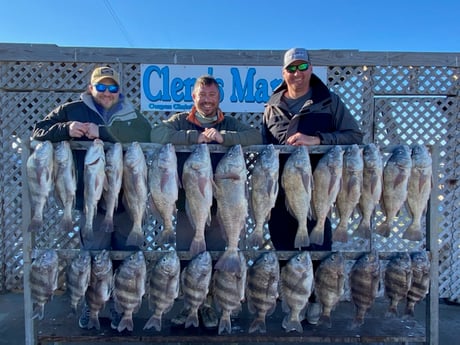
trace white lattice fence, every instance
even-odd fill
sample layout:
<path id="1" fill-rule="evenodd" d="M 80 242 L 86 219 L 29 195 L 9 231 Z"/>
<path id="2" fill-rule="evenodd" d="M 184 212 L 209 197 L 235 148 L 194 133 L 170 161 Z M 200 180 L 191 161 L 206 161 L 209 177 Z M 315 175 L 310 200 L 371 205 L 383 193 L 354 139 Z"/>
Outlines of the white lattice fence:
<path id="1" fill-rule="evenodd" d="M 460 291 L 459 260 L 460 255 L 459 214 L 460 187 L 457 181 L 459 174 L 459 113 L 458 94 L 459 90 L 458 69 L 441 67 L 379 66 L 330 66 L 328 72 L 328 83 L 331 89 L 340 95 L 365 130 L 365 142 L 375 142 L 385 147 L 396 143 L 439 145 L 440 151 L 439 166 L 434 167 L 440 184 L 435 187 L 439 197 L 440 291 L 441 297 L 459 298 Z M 21 215 L 22 189 L 20 139 L 28 136 L 34 123 L 58 105 L 71 99 L 75 100 L 85 88 L 92 69 L 105 63 L 59 62 L 1 62 L 0 93 L 2 116 L 1 128 L 2 142 L 1 163 L 2 246 L 0 250 L 3 269 L 0 273 L 2 289 L 22 289 L 22 252 Z M 57 227 L 60 212 L 51 198 L 47 206 L 45 217 L 49 222 L 49 231 L 36 237 L 37 246 L 60 245 L 64 248 L 77 248 L 76 229 L 70 234 L 62 234 Z M 110 64 L 122 72 L 122 90 L 136 106 L 140 106 L 140 63 L 114 63 Z M 424 246 L 424 242 L 409 244 L 400 238 L 400 232 L 387 239 L 377 239 L 375 245 L 383 251 L 412 249 Z M 262 114 L 262 108 L 260 113 L 231 113 L 237 118 L 260 129 Z M 170 116 L 169 112 L 143 112 L 153 125 Z M 352 244 L 336 245 L 337 249 L 352 250 L 368 243 L 356 241 Z M 161 225 L 151 221 L 147 232 L 155 233 Z M 408 214 L 401 216 L 401 229 L 408 225 Z M 155 249 L 152 239 L 148 237 L 146 250 Z M 355 218 L 350 224 L 350 235 L 359 219 Z M 378 214 L 377 221 L 381 221 L 382 216 Z"/>

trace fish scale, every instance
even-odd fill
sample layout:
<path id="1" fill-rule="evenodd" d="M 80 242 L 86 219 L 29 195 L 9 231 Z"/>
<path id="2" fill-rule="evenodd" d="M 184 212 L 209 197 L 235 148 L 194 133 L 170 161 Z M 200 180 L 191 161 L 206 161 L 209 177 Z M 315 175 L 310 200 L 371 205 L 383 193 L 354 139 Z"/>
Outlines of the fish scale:
<path id="1" fill-rule="evenodd" d="M 322 314 L 318 323 L 325 325 L 330 328 L 332 326 L 331 321 L 331 313 L 339 301 L 344 292 L 345 274 L 345 267 L 343 255 L 339 252 L 333 252 L 321 261 L 315 273 L 315 294 L 322 307 Z"/>
<path id="2" fill-rule="evenodd" d="M 394 219 L 398 214 L 407 198 L 408 191 L 407 189 L 412 163 L 409 146 L 405 145 L 398 145 L 393 150 L 383 169 L 383 182 L 382 205 L 386 217 L 384 222 L 376 228 L 376 232 L 380 235 L 386 237 L 390 236 L 394 223 Z"/>
<path id="3" fill-rule="evenodd" d="M 248 270 L 248 281 L 247 294 L 248 308 L 251 313 L 256 315 L 249 328 L 249 334 L 258 331 L 262 333 L 266 333 L 266 317 L 272 314 L 276 307 L 276 301 L 278 297 L 278 287 L 280 276 L 279 264 L 277 256 L 274 250 L 260 254 L 254 263 Z"/>
<path id="4" fill-rule="evenodd" d="M 82 299 L 85 295 L 90 282 L 91 268 L 91 257 L 89 251 L 81 251 L 72 261 L 69 267 L 67 274 L 67 288 L 69 291 L 71 303 L 71 307 L 73 314 L 76 314 L 78 305 Z"/>
<path id="5" fill-rule="evenodd" d="M 195 147 L 183 165 L 182 182 L 186 197 L 186 203 L 185 207 L 187 216 L 194 230 L 194 236 L 190 245 L 189 251 L 192 256 L 206 250 L 205 234 L 205 226 L 211 224 L 211 208 L 213 200 L 213 174 L 209 149 L 207 144 L 200 144 Z"/>
<path id="6" fill-rule="evenodd" d="M 408 186 L 407 204 L 412 217 L 411 222 L 406 230 L 405 230 L 402 238 L 413 241 L 419 241 L 423 239 L 422 226 L 422 217 L 426 212 L 428 201 L 430 197 L 432 186 L 432 159 L 430 153 L 425 145 L 415 145 L 412 149 L 412 165 L 411 172 L 409 177 Z"/>
<path id="7" fill-rule="evenodd" d="M 144 235 L 142 227 L 148 198 L 148 170 L 144 154 L 140 145 L 138 142 L 132 142 L 128 147 L 124 155 L 122 187 L 123 189 L 123 203 L 133 223 L 131 230 L 126 241 L 126 245 L 141 246 L 144 242 Z"/>
<path id="8" fill-rule="evenodd" d="M 32 217 L 28 229 L 31 232 L 36 232 L 42 229 L 43 225 L 43 211 L 53 186 L 53 166 L 54 162 L 53 155 L 53 144 L 49 141 L 45 141 L 37 144 L 33 152 L 27 159 L 27 172 L 29 192 L 31 205 Z"/>
<path id="9" fill-rule="evenodd" d="M 289 212 L 297 220 L 298 225 L 294 242 L 294 247 L 298 248 L 310 246 L 310 240 L 307 225 L 307 219 L 311 214 L 310 206 L 312 197 L 313 183 L 312 170 L 307 146 L 299 146 L 291 153 L 284 166 L 281 178 L 281 183 L 285 193 L 286 206 Z"/>
<path id="10" fill-rule="evenodd" d="M 221 270 L 215 270 L 212 279 L 212 295 L 216 304 L 218 311 L 221 311 L 218 329 L 218 334 L 222 334 L 224 332 L 231 333 L 231 315 L 236 311 L 241 310 L 241 304 L 245 297 L 245 293 L 247 273 L 247 267 L 246 260 L 242 252 L 239 253 L 241 271 L 240 273 L 228 272 Z"/>
<path id="11" fill-rule="evenodd" d="M 414 316 L 414 309 L 416 304 L 425 298 L 428 293 L 430 285 L 430 260 L 429 256 L 427 252 L 415 252 L 410 254 L 411 256 L 411 263 L 412 279 L 410 288 L 407 295 L 407 300 L 406 304 L 405 315 Z"/>
<path id="12" fill-rule="evenodd" d="M 240 272 L 240 263 L 238 255 L 238 249 L 241 232 L 245 229 L 248 212 L 247 170 L 244 155 L 241 145 L 236 145 L 231 147 L 218 163 L 214 176 L 215 184 L 215 197 L 217 201 L 217 214 L 224 236 L 226 243 L 226 249 L 215 265 L 216 269 L 221 269 L 230 272 Z"/>
<path id="13" fill-rule="evenodd" d="M 288 313 L 282 321 L 282 327 L 288 331 L 295 330 L 300 333 L 304 332 L 301 323 L 305 310 L 308 304 L 308 301 L 313 289 L 314 276 L 313 275 L 313 266 L 309 252 L 304 251 L 294 255 L 281 270 L 280 297 L 282 300 L 283 311 Z"/>
<path id="14" fill-rule="evenodd" d="M 41 321 L 44 317 L 44 309 L 45 305 L 51 298 L 57 288 L 58 282 L 58 256 L 56 251 L 52 249 L 48 249 L 32 262 L 30 274 L 30 285 L 32 300 L 35 302 L 32 319 L 38 318 Z"/>
<path id="15" fill-rule="evenodd" d="M 385 315 L 387 317 L 394 317 L 398 315 L 398 312 L 397 308 L 400 301 L 406 298 L 411 285 L 412 277 L 411 256 L 406 252 L 403 253 L 398 253 L 392 256 L 389 261 L 386 268 L 384 278 L 385 290 L 385 294 L 390 301 L 389 307 Z"/>
<path id="16" fill-rule="evenodd" d="M 337 196 L 336 204 L 340 220 L 334 233 L 332 238 L 334 242 L 348 242 L 348 224 L 355 208 L 359 202 L 362 190 L 363 182 L 363 172 L 364 166 L 362 152 L 358 145 L 354 144 L 345 149 L 343 159 L 342 180 L 341 187 Z"/>
<path id="17" fill-rule="evenodd" d="M 122 263 L 118 268 L 114 276 L 114 285 L 113 296 L 116 311 L 123 314 L 117 328 L 118 332 L 121 332 L 126 329 L 132 331 L 134 326 L 133 323 L 133 313 L 136 313 L 139 309 L 142 303 L 142 298 L 145 292 L 146 284 L 146 265 L 144 256 L 142 251 L 138 251 L 124 259 Z"/>
<path id="18" fill-rule="evenodd" d="M 151 164 L 148 169 L 148 183 L 150 194 L 150 199 L 152 202 L 153 210 L 160 215 L 163 223 L 163 229 L 158 235 L 156 241 L 161 244 L 174 244 L 176 239 L 175 227 L 173 221 L 177 214 L 176 203 L 179 191 L 179 179 L 177 169 L 177 159 L 174 145 L 169 143 L 163 145 L 154 153 Z"/>
<path id="19" fill-rule="evenodd" d="M 86 292 L 86 301 L 90 312 L 90 316 L 87 328 L 90 329 L 94 327 L 98 330 L 100 329 L 99 315 L 100 311 L 104 308 L 105 304 L 109 299 L 113 288 L 113 270 L 112 261 L 110 257 L 110 253 L 106 250 L 102 250 L 92 258 L 91 267 L 90 282 Z"/>
<path id="20" fill-rule="evenodd" d="M 212 272 L 212 260 L 209 252 L 205 251 L 195 256 L 184 269 L 181 274 L 181 289 L 184 296 L 184 310 L 189 310 L 185 324 L 185 329 L 191 326 L 198 327 L 199 323 L 198 316 L 198 309 L 204 302 L 209 291 Z"/>
<path id="21" fill-rule="evenodd" d="M 362 216 L 357 229 L 355 230 L 354 235 L 362 238 L 369 239 L 371 236 L 371 220 L 377 206 L 379 205 L 382 193 L 383 167 L 382 159 L 379 148 L 375 144 L 371 143 L 364 146 L 363 151 L 363 161 L 364 165 L 363 170 L 363 186 L 361 196 L 360 195 L 359 207 Z"/>
<path id="22" fill-rule="evenodd" d="M 167 312 L 172 308 L 174 301 L 178 296 L 179 292 L 180 264 L 180 261 L 175 251 L 169 251 L 160 258 L 154 265 L 151 271 L 148 290 L 148 296 L 149 306 L 154 311 L 152 315 L 145 325 L 143 329 L 149 329 L 153 327 L 158 331 L 160 331 L 162 327 L 162 315 Z"/>
<path id="23" fill-rule="evenodd" d="M 56 198 L 60 205 L 64 210 L 62 219 L 60 223 L 60 226 L 64 232 L 71 232 L 73 227 L 72 216 L 72 210 L 75 204 L 76 190 L 77 185 L 76 182 L 76 176 L 73 156 L 69 141 L 61 141 L 56 146 L 54 152 L 54 180 Z"/>
<path id="24" fill-rule="evenodd" d="M 82 237 L 84 240 L 91 241 L 93 237 L 93 221 L 97 213 L 97 209 L 98 203 L 102 196 L 102 193 L 105 182 L 105 158 L 104 145 L 103 141 L 96 138 L 86 152 L 84 163 L 84 203 L 85 223 L 82 228 Z"/>
<path id="25" fill-rule="evenodd" d="M 103 221 L 101 222 L 100 231 L 109 232 L 113 232 L 113 218 L 114 212 L 118 205 L 118 199 L 122 184 L 123 164 L 123 151 L 121 143 L 114 143 L 108 150 L 106 153 L 106 163 L 105 167 L 106 183 L 103 189 L 103 200 L 104 198 L 106 212 Z"/>
<path id="26" fill-rule="evenodd" d="M 316 220 L 316 224 L 310 234 L 310 241 L 314 244 L 322 245 L 324 241 L 324 227 L 326 219 L 337 198 L 340 189 L 343 166 L 343 151 L 340 146 L 334 146 L 320 159 L 313 173 L 313 178 L 314 188 L 312 194 L 312 203 L 314 216 Z"/>
<path id="27" fill-rule="evenodd" d="M 250 204 L 255 223 L 254 230 L 248 237 L 247 241 L 248 247 L 262 248 L 263 244 L 263 228 L 265 223 L 270 217 L 270 213 L 275 204 L 279 189 L 279 185 L 278 181 L 279 175 L 279 151 L 275 150 L 274 145 L 270 144 L 265 147 L 258 157 L 252 171 L 250 184 L 251 184 Z"/>
<path id="28" fill-rule="evenodd" d="M 352 300 L 356 307 L 355 317 L 351 327 L 352 329 L 361 326 L 364 322 L 365 314 L 373 304 L 378 292 L 380 277 L 380 264 L 378 254 L 374 252 L 362 254 L 352 267 L 350 274 L 350 284 Z"/>

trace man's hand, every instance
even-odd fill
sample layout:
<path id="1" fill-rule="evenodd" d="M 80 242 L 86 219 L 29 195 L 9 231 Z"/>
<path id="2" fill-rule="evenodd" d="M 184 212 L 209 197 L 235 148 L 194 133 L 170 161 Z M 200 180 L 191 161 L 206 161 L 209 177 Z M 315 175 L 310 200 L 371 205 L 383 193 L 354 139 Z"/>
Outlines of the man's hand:
<path id="1" fill-rule="evenodd" d="M 214 128 L 207 128 L 199 135 L 198 139 L 198 143 L 209 143 L 214 141 L 220 144 L 222 144 L 224 140 L 222 136 L 219 131 L 218 131 Z"/>
<path id="2" fill-rule="evenodd" d="M 320 138 L 316 136 L 310 136 L 297 132 L 291 136 L 286 140 L 287 144 L 296 146 L 300 146 L 304 145 L 305 146 L 320 145 Z"/>
<path id="3" fill-rule="evenodd" d="M 88 129 L 86 135 L 89 139 L 94 139 L 99 138 L 99 126 L 93 123 L 87 123 L 88 125 Z"/>
<path id="4" fill-rule="evenodd" d="M 86 135 L 88 131 L 89 123 L 84 123 L 76 121 L 72 121 L 69 126 L 69 136 L 73 138 L 80 138 Z"/>

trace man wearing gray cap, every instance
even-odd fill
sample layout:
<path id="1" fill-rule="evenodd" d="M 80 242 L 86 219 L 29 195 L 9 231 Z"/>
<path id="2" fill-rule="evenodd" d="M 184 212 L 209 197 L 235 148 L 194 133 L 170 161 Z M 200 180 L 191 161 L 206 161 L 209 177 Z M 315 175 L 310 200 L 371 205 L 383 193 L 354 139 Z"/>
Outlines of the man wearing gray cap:
<path id="1" fill-rule="evenodd" d="M 266 106 L 263 117 L 262 134 L 265 144 L 286 145 L 338 145 L 361 144 L 363 139 L 363 135 L 357 122 L 337 95 L 330 91 L 328 87 L 314 74 L 308 52 L 302 48 L 291 48 L 284 55 L 284 62 L 282 70 L 283 81 L 280 86 L 275 89 Z M 269 221 L 269 226 L 272 243 L 277 250 L 293 250 L 295 237 L 297 229 L 297 220 L 292 217 L 286 209 L 284 191 L 280 189 L 277 200 Z M 311 250 L 331 250 L 332 239 L 331 224 L 327 219 L 324 231 L 324 245 L 312 244 L 304 249 Z M 307 320 L 311 323 L 316 323 L 319 318 L 318 303 L 309 303 L 309 310 L 307 314 Z M 311 155 L 310 159 L 313 170 L 314 169 L 322 155 Z M 280 170 L 281 172 L 287 159 L 288 155 L 280 155 Z M 308 220 L 307 228 L 311 231 L 315 224 L 315 220 Z"/>
<path id="2" fill-rule="evenodd" d="M 313 69 L 310 61 L 308 52 L 302 48 L 292 48 L 284 54 L 284 63 L 282 71 L 283 81 L 270 98 L 264 112 L 262 134 L 266 143 L 295 145 L 344 145 L 358 143 L 362 143 L 363 136 L 358 124 L 338 96 L 332 92 L 328 88 L 316 75 L 312 73 Z"/>

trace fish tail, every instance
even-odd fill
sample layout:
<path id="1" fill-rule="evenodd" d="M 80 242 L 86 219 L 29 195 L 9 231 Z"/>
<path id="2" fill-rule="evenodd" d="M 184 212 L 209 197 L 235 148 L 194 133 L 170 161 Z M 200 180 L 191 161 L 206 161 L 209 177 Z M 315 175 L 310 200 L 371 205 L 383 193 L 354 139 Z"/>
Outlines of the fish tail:
<path id="1" fill-rule="evenodd" d="M 257 226 L 256 226 L 251 234 L 249 234 L 247 241 L 247 243 L 248 247 L 253 248 L 255 247 L 260 248 L 263 246 L 263 231 L 261 227 Z"/>
<path id="2" fill-rule="evenodd" d="M 414 303 L 410 303 L 408 302 L 405 309 L 405 316 L 408 317 L 414 317 L 415 315 L 414 309 L 415 305 Z"/>
<path id="3" fill-rule="evenodd" d="M 92 225 L 89 227 L 85 226 L 81 229 L 82 231 L 82 238 L 86 241 L 92 241 L 93 239 L 93 230 Z"/>
<path id="4" fill-rule="evenodd" d="M 71 232 L 73 228 L 73 222 L 71 217 L 69 218 L 68 216 L 64 216 L 61 221 L 60 224 L 60 228 L 65 232 Z"/>
<path id="5" fill-rule="evenodd" d="M 359 316 L 356 316 L 352 322 L 350 329 L 353 330 L 357 328 L 358 328 L 364 324 L 364 320 L 363 317 Z"/>
<path id="6" fill-rule="evenodd" d="M 206 246 L 205 239 L 203 238 L 198 238 L 195 236 L 192 241 L 189 250 L 192 256 L 194 256 L 202 252 L 206 251 Z"/>
<path id="7" fill-rule="evenodd" d="M 291 315 L 289 314 L 285 316 L 282 323 L 282 327 L 288 332 L 293 330 L 298 332 L 299 333 L 303 333 L 303 328 L 300 321 L 298 320 L 292 319 Z"/>
<path id="8" fill-rule="evenodd" d="M 123 316 L 117 328 L 118 332 L 121 332 L 126 329 L 126 330 L 131 331 L 133 330 L 133 322 L 132 317 L 128 317 L 124 315 Z"/>
<path id="9" fill-rule="evenodd" d="M 249 329 L 249 333 L 255 333 L 253 332 L 258 331 L 261 333 L 266 333 L 266 327 L 265 318 L 261 316 L 258 316 L 251 324 Z"/>
<path id="10" fill-rule="evenodd" d="M 360 223 L 358 227 L 354 232 L 354 235 L 361 238 L 368 239 L 369 239 L 371 235 L 370 224 L 368 220 L 364 220 L 364 218 L 363 218 Z"/>
<path id="11" fill-rule="evenodd" d="M 143 329 L 146 330 L 151 328 L 154 327 L 156 331 L 161 331 L 162 326 L 162 322 L 161 317 L 159 317 L 156 315 L 152 315 L 148 321 L 146 323 Z"/>
<path id="12" fill-rule="evenodd" d="M 230 315 L 224 316 L 223 314 L 222 317 L 220 319 L 218 329 L 218 333 L 219 335 L 226 331 L 229 334 L 231 334 L 231 322 Z"/>
<path id="13" fill-rule="evenodd" d="M 134 246 L 138 246 L 142 245 L 144 241 L 144 237 L 141 228 L 137 226 L 133 226 L 133 228 L 129 234 L 127 239 L 126 241 L 126 245 L 129 246 L 133 245 Z"/>
<path id="14" fill-rule="evenodd" d="M 386 313 L 385 312 L 385 317 L 387 318 L 391 318 L 399 316 L 398 315 L 397 309 L 394 307 L 390 306 Z"/>
<path id="15" fill-rule="evenodd" d="M 310 245 L 310 237 L 309 237 L 307 228 L 306 227 L 304 228 L 298 229 L 296 234 L 294 243 L 294 247 L 299 249 L 302 247 L 306 247 Z"/>
<path id="16" fill-rule="evenodd" d="M 324 242 L 324 223 L 322 222 L 317 222 L 312 231 L 310 234 L 310 242 L 313 244 L 322 245 Z"/>
<path id="17" fill-rule="evenodd" d="M 415 224 L 413 221 L 405 231 L 403 235 L 403 239 L 406 239 L 412 241 L 418 241 L 422 240 L 422 234 L 421 227 L 420 223 L 416 222 Z"/>
<path id="18" fill-rule="evenodd" d="M 91 315 L 88 324 L 87 329 L 90 329 L 95 328 L 96 330 L 100 330 L 100 323 L 98 315 Z"/>
<path id="19" fill-rule="evenodd" d="M 344 243 L 348 242 L 347 224 L 342 224 L 338 223 L 340 224 L 337 227 L 337 228 L 333 234 L 332 238 L 333 242 L 340 242 Z"/>
<path id="20" fill-rule="evenodd" d="M 32 319 L 34 319 L 38 318 L 39 320 L 43 320 L 44 316 L 44 304 L 40 303 L 37 303 L 34 308 L 33 313 Z"/>
<path id="21" fill-rule="evenodd" d="M 329 315 L 325 315 L 323 314 L 320 318 L 318 324 L 323 325 L 324 325 L 328 328 L 331 328 L 332 326 L 331 319 Z"/>
<path id="22" fill-rule="evenodd" d="M 386 219 L 386 221 L 376 228 L 376 233 L 380 235 L 385 237 L 389 237 L 391 232 L 391 227 L 388 221 Z"/>
<path id="23" fill-rule="evenodd" d="M 100 227 L 100 231 L 107 232 L 105 233 L 110 233 L 114 231 L 113 222 L 113 218 L 109 217 L 105 217 L 103 221 L 101 223 Z"/>
<path id="24" fill-rule="evenodd" d="M 185 328 L 189 328 L 191 326 L 198 327 L 199 325 L 198 313 L 197 310 L 195 311 L 191 311 L 191 312 L 187 317 L 186 321 L 185 322 Z"/>
<path id="25" fill-rule="evenodd" d="M 229 250 L 228 248 L 222 255 L 217 262 L 214 268 L 224 271 L 232 273 L 240 273 L 241 271 L 241 265 L 240 260 L 237 249 Z"/>
<path id="26" fill-rule="evenodd" d="M 176 240 L 176 236 L 174 230 L 172 229 L 168 229 L 164 228 L 162 232 L 158 234 L 158 242 L 162 244 L 174 244 Z"/>
<path id="27" fill-rule="evenodd" d="M 43 220 L 42 218 L 38 218 L 34 217 L 35 218 L 32 218 L 28 228 L 29 233 L 30 232 L 37 232 L 42 229 L 43 225 Z"/>

